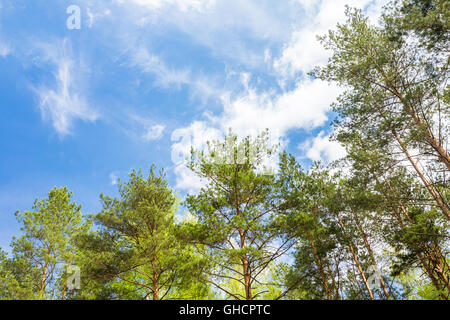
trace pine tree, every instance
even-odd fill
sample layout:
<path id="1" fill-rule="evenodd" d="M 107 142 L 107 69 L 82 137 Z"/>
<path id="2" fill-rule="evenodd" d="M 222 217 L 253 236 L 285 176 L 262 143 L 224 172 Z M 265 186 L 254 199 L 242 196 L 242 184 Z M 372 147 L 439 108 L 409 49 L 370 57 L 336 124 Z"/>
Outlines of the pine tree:
<path id="1" fill-rule="evenodd" d="M 208 293 L 205 287 L 196 285 L 195 271 L 199 268 L 200 261 L 188 246 L 179 241 L 176 235 L 176 227 L 174 217 L 177 201 L 176 197 L 170 188 L 163 172 L 157 175 L 152 166 L 148 175 L 144 177 L 141 171 L 132 171 L 126 183 L 118 182 L 120 198 L 101 195 L 103 210 L 93 218 L 99 230 L 86 235 L 80 239 L 80 244 L 83 254 L 81 262 L 86 273 L 85 282 L 88 289 L 82 295 L 96 297 L 95 288 L 99 286 L 105 288 L 104 292 L 109 292 L 109 298 L 116 299 L 151 299 L 155 300 L 183 298 L 200 298 Z"/>
<path id="2" fill-rule="evenodd" d="M 223 141 L 211 141 L 207 150 L 193 150 L 189 168 L 207 183 L 197 195 L 187 196 L 186 205 L 198 222 L 184 225 L 186 241 L 196 244 L 208 262 L 203 269 L 205 275 L 204 280 L 231 298 L 249 300 L 256 299 L 270 290 L 263 275 L 271 265 L 293 245 L 292 238 L 282 238 L 282 234 L 274 223 L 279 202 L 274 191 L 276 177 L 264 170 L 264 162 L 274 154 L 275 148 L 268 145 L 268 135 L 266 131 L 254 139 L 247 137 L 241 141 L 231 131 Z M 226 286 L 227 281 L 236 284 L 230 288 Z"/>
<path id="3" fill-rule="evenodd" d="M 66 187 L 60 188 L 54 187 L 48 194 L 48 198 L 40 200 L 36 199 L 32 211 L 16 212 L 16 216 L 22 225 L 21 229 L 23 233 L 22 237 L 12 239 L 12 258 L 5 260 L 8 281 L 17 288 L 11 291 L 15 293 L 12 298 L 21 296 L 20 292 L 27 292 L 23 298 L 48 299 L 52 298 L 63 299 L 65 288 L 65 269 L 72 264 L 75 248 L 74 240 L 78 234 L 85 232 L 89 227 L 81 213 L 81 207 L 72 201 L 73 194 Z"/>

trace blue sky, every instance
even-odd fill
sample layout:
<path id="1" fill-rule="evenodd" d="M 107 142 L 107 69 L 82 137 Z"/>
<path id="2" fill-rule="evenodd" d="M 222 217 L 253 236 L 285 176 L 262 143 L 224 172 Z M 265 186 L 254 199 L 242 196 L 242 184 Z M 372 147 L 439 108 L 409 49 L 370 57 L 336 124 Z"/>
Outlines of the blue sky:
<path id="1" fill-rule="evenodd" d="M 328 139 L 332 117 L 330 106 L 340 89 L 304 75 L 316 65 L 323 65 L 329 56 L 315 39 L 342 20 L 345 4 L 364 9 L 375 24 L 384 0 L 110 0 L 96 1 L 0 0 L 0 246 L 6 249 L 13 235 L 20 231 L 13 212 L 31 209 L 34 199 L 44 197 L 53 186 L 66 186 L 73 191 L 77 202 L 83 205 L 83 212 L 93 213 L 99 210 L 99 193 L 116 194 L 116 178 L 125 179 L 132 168 L 147 168 L 152 163 L 165 168 L 171 184 L 182 197 L 188 192 L 195 192 L 201 184 L 186 168 L 181 160 L 192 147 L 201 147 L 207 140 L 220 137 L 230 128 L 241 136 L 255 134 L 269 127 L 272 141 L 279 142 L 307 166 L 313 160 L 331 161 L 343 155 L 343 150 Z M 80 9 L 80 29 L 69 29 L 66 22 L 71 16 L 66 9 L 73 4 Z"/>

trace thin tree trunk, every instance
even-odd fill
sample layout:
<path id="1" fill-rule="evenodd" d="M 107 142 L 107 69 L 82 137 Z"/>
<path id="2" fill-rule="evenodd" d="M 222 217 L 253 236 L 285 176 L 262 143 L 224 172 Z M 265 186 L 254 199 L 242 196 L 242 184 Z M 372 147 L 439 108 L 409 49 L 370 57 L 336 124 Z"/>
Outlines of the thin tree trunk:
<path id="1" fill-rule="evenodd" d="M 425 133 L 426 139 L 428 143 L 437 153 L 438 157 L 446 166 L 449 171 L 450 169 L 450 156 L 443 147 L 440 143 L 434 136 L 434 135 L 429 127 L 423 123 L 423 120 L 419 116 L 412 105 L 413 104 L 409 104 L 397 87 L 387 75 L 382 68 L 378 67 L 378 71 L 383 75 L 384 79 L 393 92 L 391 91 L 400 101 L 403 105 L 407 114 L 411 116 L 416 125 Z M 383 113 L 377 105 L 378 112 L 379 111 L 385 119 L 385 117 Z"/>
<path id="2" fill-rule="evenodd" d="M 330 289 L 328 285 L 328 281 L 327 281 L 323 266 L 319 257 L 313 240 L 309 232 L 307 230 L 306 234 L 313 250 L 313 253 L 320 272 L 323 286 L 327 295 L 328 300 L 332 300 L 331 290 Z"/>
<path id="3" fill-rule="evenodd" d="M 159 300 L 159 292 L 157 276 L 156 272 L 153 273 L 153 277 L 152 290 L 153 300 Z"/>
<path id="4" fill-rule="evenodd" d="M 333 287 L 336 293 L 336 298 L 337 300 L 341 300 L 341 296 L 339 292 L 339 288 L 335 280 L 335 278 L 329 264 L 327 264 L 328 273 L 331 279 Z"/>
<path id="5" fill-rule="evenodd" d="M 414 168 L 423 182 L 427 189 L 433 197 L 440 208 L 446 216 L 449 221 L 450 219 L 450 212 L 441 198 L 434 189 L 428 181 L 414 160 L 409 153 L 404 144 L 400 138 L 395 131 L 393 129 L 393 133 L 411 164 L 412 164 Z"/>
<path id="6" fill-rule="evenodd" d="M 153 271 L 152 278 L 152 292 L 153 300 L 159 300 L 159 296 L 158 273 L 157 267 L 158 269 L 157 262 L 157 257 L 158 256 L 154 255 L 151 263 Z"/>
<path id="7" fill-rule="evenodd" d="M 362 269 L 361 265 L 356 253 L 353 245 L 346 231 L 343 223 L 341 219 L 338 214 L 336 214 L 338 221 L 339 224 L 345 236 L 346 237 L 347 237 L 349 242 L 348 245 L 352 255 L 353 259 L 356 264 L 358 270 L 364 283 L 368 293 L 371 299 L 374 300 L 374 296 L 372 291 L 369 285 L 366 277 L 363 270 Z"/>
<path id="8" fill-rule="evenodd" d="M 442 211 L 446 216 L 449 221 L 450 219 L 450 211 L 436 191 L 424 175 L 414 159 L 411 156 L 404 143 L 397 133 L 395 129 L 391 127 L 391 131 L 395 138 L 399 144 L 402 150 L 417 173 L 422 181 L 426 188 L 435 200 L 437 204 Z M 386 121 L 388 119 L 378 105 L 377 108 L 378 110 L 383 117 Z"/>
<path id="9" fill-rule="evenodd" d="M 438 291 L 440 291 L 441 287 L 438 282 L 433 273 L 426 262 L 427 260 L 422 253 L 418 253 L 419 260 L 423 268 L 424 268 L 433 284 Z M 392 208 L 402 229 L 405 229 L 405 224 L 400 214 L 394 205 Z M 384 182 L 388 187 L 394 198 L 397 196 L 389 180 L 384 174 L 382 174 Z M 398 203 L 400 208 L 409 222 L 412 222 L 410 217 L 406 209 L 402 203 Z M 387 202 L 392 203 L 391 197 L 382 189 L 381 192 L 387 201 Z M 424 251 L 429 255 L 429 253 L 426 248 L 427 248 L 427 244 L 421 244 L 425 249 Z M 382 183 L 376 175 L 374 177 L 378 183 Z M 428 257 L 428 261 L 433 261 L 432 257 Z M 366 166 L 369 170 L 370 170 L 370 167 Z M 441 295 L 442 297 L 446 298 L 445 296 Z"/>
<path id="10" fill-rule="evenodd" d="M 47 275 L 48 268 L 49 262 L 50 261 L 46 260 L 45 263 L 41 280 L 39 292 L 39 299 L 42 299 L 44 294 L 45 284 L 46 279 Z"/>
<path id="11" fill-rule="evenodd" d="M 433 272 L 433 271 L 441 272 L 434 266 L 432 270 L 428 265 L 427 260 L 431 262 L 434 265 L 436 258 L 431 254 L 428 244 L 424 243 L 422 245 L 427 257 L 426 259 L 420 252 L 419 255 L 419 260 L 429 276 L 430 279 L 437 290 L 439 291 L 442 289 Z M 404 205 L 400 202 L 399 206 L 402 211 L 409 222 L 412 222 L 411 218 L 408 213 Z M 383 176 L 384 180 L 391 192 L 395 196 L 395 192 L 392 186 L 387 178 Z M 405 227 L 404 223 L 400 215 L 396 211 L 395 206 L 393 209 L 397 216 L 400 224 L 402 228 L 406 228 Z M 448 288 L 448 280 L 444 273 L 444 277 L 440 274 L 440 278 L 446 280 L 446 285 Z M 383 193 L 387 200 L 392 201 L 387 194 Z M 442 295 L 440 295 L 446 299 L 449 298 Z"/>
<path id="12" fill-rule="evenodd" d="M 251 281 L 250 271 L 249 264 L 248 260 L 246 256 L 245 256 L 241 258 L 243 271 L 244 280 L 245 298 L 247 300 L 252 300 L 253 298 L 252 294 Z M 245 241 L 245 235 L 243 230 L 239 228 L 239 232 L 241 244 L 241 249 L 245 249 L 246 246 Z M 240 211 L 238 211 L 239 213 L 240 215 Z"/>
<path id="13" fill-rule="evenodd" d="M 250 280 L 249 267 L 247 258 L 243 258 L 242 263 L 243 261 L 243 268 L 244 280 L 245 292 L 246 300 L 251 300 L 253 299 L 252 292 L 251 284 Z"/>
<path id="14" fill-rule="evenodd" d="M 449 171 L 450 169 L 450 156 L 443 147 L 440 143 L 434 136 L 429 127 L 424 124 L 422 120 L 414 109 L 412 105 L 407 103 L 402 95 L 394 85 L 393 87 L 396 95 L 401 101 L 405 108 L 407 113 L 412 117 L 414 121 L 417 125 L 419 127 L 424 131 L 426 135 L 426 139 L 429 144 L 437 153 L 439 158 L 446 166 Z"/>
<path id="15" fill-rule="evenodd" d="M 362 227 L 358 218 L 355 212 L 352 212 L 357 226 L 361 234 L 366 248 L 371 259 L 373 265 L 377 267 L 379 269 L 375 259 L 373 251 L 368 240 L 368 238 Z M 381 285 L 386 298 L 389 299 L 390 295 L 385 284 L 384 279 L 380 271 L 379 275 L 380 283 Z"/>

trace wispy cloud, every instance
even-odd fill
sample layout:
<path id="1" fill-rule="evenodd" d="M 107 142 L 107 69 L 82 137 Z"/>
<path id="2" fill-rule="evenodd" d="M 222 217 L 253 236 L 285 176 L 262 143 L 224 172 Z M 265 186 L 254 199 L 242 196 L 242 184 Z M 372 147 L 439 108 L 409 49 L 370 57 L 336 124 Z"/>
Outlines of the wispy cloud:
<path id="1" fill-rule="evenodd" d="M 154 76 L 154 85 L 160 88 L 167 89 L 179 89 L 185 85 L 190 91 L 191 97 L 199 99 L 202 103 L 206 103 L 210 99 L 218 99 L 223 92 L 215 82 L 213 78 L 199 73 L 193 73 L 190 68 L 170 68 L 165 61 L 159 56 L 151 53 L 149 49 L 143 46 L 130 48 L 129 50 L 130 58 L 130 66 L 139 68 L 143 72 Z"/>
<path id="2" fill-rule="evenodd" d="M 95 3 L 89 0 L 80 0 L 90 7 L 90 15 L 102 14 L 106 9 L 110 9 L 114 22 L 108 22 L 108 31 L 113 28 L 118 37 L 124 36 L 125 38 L 135 33 L 146 33 L 149 37 L 164 33 L 168 30 L 175 31 L 190 39 L 190 44 L 202 46 L 210 51 L 214 56 L 224 58 L 248 66 L 264 66 L 264 44 L 279 44 L 288 39 L 292 25 L 298 17 L 296 13 L 299 6 L 293 1 L 288 1 L 277 3 L 267 0 L 226 0 L 132 0 L 128 1 L 118 0 L 112 3 L 99 2 Z"/>
<path id="3" fill-rule="evenodd" d="M 38 44 L 37 49 L 39 53 L 35 60 L 38 63 L 49 63 L 53 69 L 54 85 L 41 84 L 33 86 L 33 90 L 39 98 L 39 105 L 41 113 L 44 119 L 50 121 L 58 134 L 62 137 L 68 134 L 72 133 L 73 122 L 77 120 L 88 121 L 94 121 L 98 119 L 99 114 L 89 106 L 78 82 L 79 78 L 77 72 L 81 67 L 73 58 L 69 41 L 66 39 L 62 41 L 54 44 Z"/>
<path id="4" fill-rule="evenodd" d="M 188 84 L 190 81 L 190 70 L 186 69 L 182 70 L 178 70 L 168 67 L 165 62 L 162 61 L 160 57 L 150 53 L 148 49 L 143 47 L 139 47 L 139 48 L 131 50 L 131 66 L 135 67 L 139 67 L 143 72 L 147 73 L 151 73 L 155 75 L 156 79 L 156 84 L 161 87 L 166 88 L 172 85 Z"/>
<path id="5" fill-rule="evenodd" d="M 147 129 L 147 130 L 143 136 L 143 139 L 146 141 L 156 140 L 161 138 L 163 134 L 165 127 L 164 125 L 155 125 L 151 127 Z"/>
<path id="6" fill-rule="evenodd" d="M 6 43 L 2 43 L 0 38 L 0 57 L 5 57 L 10 54 L 12 50 Z"/>
<path id="7" fill-rule="evenodd" d="M 4 37 L 2 37 L 1 31 L 2 27 L 1 22 L 1 17 L 3 6 L 2 1 L 0 0 L 0 57 L 5 57 L 11 53 L 12 49 L 10 45 L 5 41 Z"/>
<path id="8" fill-rule="evenodd" d="M 158 9 L 165 7 L 176 7 L 182 11 L 194 10 L 201 11 L 211 6 L 215 3 L 215 0 L 132 0 L 135 4 L 141 5 L 153 10 Z"/>
<path id="9" fill-rule="evenodd" d="M 120 116 L 114 118 L 113 121 L 120 126 L 120 127 L 128 136 L 136 141 L 147 142 L 154 140 L 157 140 L 163 137 L 164 132 L 166 128 L 166 125 L 157 121 L 151 117 L 140 114 L 128 107 L 123 110 Z"/>
<path id="10" fill-rule="evenodd" d="M 111 15 L 111 10 L 109 9 L 104 9 L 103 11 L 94 13 L 95 12 L 92 12 L 90 7 L 89 6 L 86 10 L 86 13 L 88 17 L 88 28 L 92 28 L 96 20 L 106 17 Z"/>

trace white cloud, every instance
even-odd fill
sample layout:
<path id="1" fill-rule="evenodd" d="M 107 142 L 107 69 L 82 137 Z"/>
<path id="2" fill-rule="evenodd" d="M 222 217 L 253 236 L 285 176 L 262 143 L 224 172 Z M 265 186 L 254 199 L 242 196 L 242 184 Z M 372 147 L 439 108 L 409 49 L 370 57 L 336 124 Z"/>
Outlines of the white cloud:
<path id="1" fill-rule="evenodd" d="M 94 24 L 95 21 L 101 18 L 111 15 L 111 10 L 109 9 L 105 9 L 100 12 L 95 12 L 95 14 L 89 6 L 86 10 L 86 12 L 88 16 L 88 28 L 92 28 Z"/>
<path id="2" fill-rule="evenodd" d="M 163 134 L 165 127 L 164 125 L 155 125 L 149 128 L 148 128 L 147 132 L 143 135 L 143 139 L 147 141 L 156 140 L 161 138 Z"/>
<path id="3" fill-rule="evenodd" d="M 220 130 L 210 127 L 207 123 L 199 121 L 194 121 L 191 125 L 185 128 L 180 128 L 173 131 L 171 139 L 174 141 L 171 148 L 171 157 L 175 167 L 174 172 L 176 176 L 176 188 L 186 190 L 191 193 L 198 191 L 205 183 L 188 168 L 186 159 L 190 156 L 191 148 L 197 149 L 201 149 L 206 146 L 206 142 L 212 140 L 219 139 L 224 136 Z"/>
<path id="4" fill-rule="evenodd" d="M 318 1 L 316 0 L 298 0 L 298 1 L 305 10 L 311 10 L 312 6 L 313 8 L 315 4 L 317 4 Z"/>
<path id="5" fill-rule="evenodd" d="M 381 15 L 383 7 L 390 1 L 388 0 L 372 0 L 372 1 L 368 7 L 367 7 L 365 12 L 368 17 L 369 17 L 369 22 L 375 25 L 379 25 Z"/>
<path id="6" fill-rule="evenodd" d="M 195 121 L 189 127 L 176 129 L 172 135 L 172 141 L 177 141 L 172 146 L 172 159 L 176 166 L 175 172 L 177 176 L 177 188 L 194 190 L 202 184 L 185 168 L 183 160 L 189 155 L 191 148 L 197 149 L 205 147 L 206 141 L 221 138 L 230 128 L 239 136 L 255 136 L 267 128 L 271 131 L 269 144 L 286 143 L 283 139 L 288 130 L 301 128 L 308 129 L 319 127 L 327 120 L 327 113 L 331 103 L 339 93 L 339 89 L 335 86 L 329 85 L 318 80 L 308 80 L 299 83 L 293 90 L 277 94 L 267 92 L 257 93 L 255 89 L 249 86 L 249 74 L 242 74 L 242 81 L 245 88 L 243 93 L 234 98 L 227 95 L 223 97 L 224 111 L 219 116 L 206 115 L 206 121 Z M 268 159 L 266 164 L 273 168 L 277 159 Z"/>
<path id="7" fill-rule="evenodd" d="M 223 133 L 206 122 L 202 121 L 195 121 L 187 127 L 174 130 L 170 139 L 175 142 L 171 147 L 172 151 L 171 156 L 173 162 L 177 165 L 186 165 L 186 158 L 190 155 L 191 147 L 195 149 L 200 149 L 205 147 L 207 141 L 223 138 Z"/>
<path id="8" fill-rule="evenodd" d="M 40 44 L 37 46 L 39 51 L 38 59 L 40 63 L 49 63 L 55 70 L 53 73 L 55 86 L 48 86 L 43 84 L 33 89 L 39 98 L 39 105 L 43 118 L 50 120 L 54 128 L 61 137 L 71 133 L 73 122 L 78 119 L 84 121 L 94 121 L 98 119 L 98 113 L 90 108 L 83 94 L 82 94 L 78 76 L 81 76 L 77 72 L 81 70 L 81 65 L 76 63 L 72 56 L 68 41 L 65 39 L 62 43 L 54 45 Z"/>
<path id="9" fill-rule="evenodd" d="M 182 11 L 194 10 L 201 11 L 211 6 L 215 3 L 215 0 L 131 0 L 136 4 L 144 6 L 152 10 L 160 9 L 166 6 L 170 6 L 175 7 Z"/>
<path id="10" fill-rule="evenodd" d="M 5 42 L 4 37 L 3 38 L 1 33 L 2 32 L 0 32 L 0 57 L 5 57 L 11 53 L 12 51 L 12 50 L 11 46 L 7 43 Z M 1 1 L 0 0 L 0 19 L 1 16 L 3 5 Z M 1 31 L 2 27 L 0 24 L 0 30 Z M 1 19 L 0 20 L 0 22 L 1 24 Z"/>
<path id="11" fill-rule="evenodd" d="M 151 73 L 155 75 L 157 84 L 162 87 L 166 88 L 172 85 L 186 84 L 189 83 L 190 77 L 190 71 L 186 69 L 187 70 L 175 70 L 170 68 L 157 56 L 150 53 L 147 48 L 141 46 L 136 49 L 131 49 L 131 66 L 136 66 L 143 70 L 143 71 L 147 73 Z"/>
<path id="12" fill-rule="evenodd" d="M 137 33 L 149 35 L 142 41 L 147 41 L 162 34 L 166 34 L 168 30 L 182 33 L 194 47 L 199 45 L 209 50 L 213 56 L 229 59 L 243 65 L 252 66 L 264 66 L 264 44 L 279 45 L 288 39 L 293 24 L 297 18 L 296 13 L 300 6 L 292 1 L 279 2 L 275 3 L 268 0 L 230 0 L 226 1 L 204 0 L 117 0 L 106 5 L 102 2 L 93 3 L 92 1 L 84 0 L 85 5 L 90 7 L 90 12 L 103 12 L 107 7 L 115 21 L 109 21 L 105 28 L 108 33 L 115 33 L 115 37 L 125 39 Z"/>
<path id="13" fill-rule="evenodd" d="M 137 113 L 130 107 L 126 107 L 120 112 L 120 115 L 116 115 L 113 120 L 125 133 L 127 135 L 134 140 L 139 141 L 143 141 L 147 142 L 160 139 L 162 137 L 166 127 L 163 123 L 157 123 L 154 118 L 150 116 L 146 116 L 141 112 Z"/>
<path id="14" fill-rule="evenodd" d="M 334 29 L 337 23 L 345 21 L 345 5 L 364 9 L 374 23 L 379 15 L 382 6 L 387 0 L 335 0 L 331 1 L 325 0 L 320 1 L 315 7 L 309 0 L 301 0 L 308 14 L 307 21 L 300 27 L 292 33 L 290 41 L 286 44 L 281 55 L 274 63 L 274 67 L 285 76 L 291 76 L 299 71 L 306 73 L 310 71 L 317 65 L 322 65 L 326 63 L 330 53 L 326 51 L 318 41 L 316 37 L 326 34 L 330 29 Z"/>
<path id="15" fill-rule="evenodd" d="M 11 53 L 12 51 L 11 47 L 7 44 L 3 42 L 2 41 L 0 37 L 0 57 L 5 57 Z"/>
<path id="16" fill-rule="evenodd" d="M 223 91 L 219 87 L 212 78 L 198 73 L 194 74 L 189 68 L 179 69 L 171 68 L 158 56 L 149 52 L 149 49 L 143 46 L 137 47 L 132 46 L 129 50 L 131 66 L 140 68 L 145 73 L 152 74 L 155 78 L 154 82 L 155 86 L 166 89 L 169 88 L 176 89 L 186 85 L 190 91 L 191 98 L 197 98 L 204 104 L 210 99 L 217 99 Z"/>
<path id="17" fill-rule="evenodd" d="M 179 190 L 184 190 L 190 194 L 194 194 L 198 192 L 201 188 L 205 186 L 205 181 L 200 178 L 194 173 L 190 169 L 183 165 L 177 165 L 174 169 L 174 173 L 176 176 L 176 183 L 175 188 Z"/>
<path id="18" fill-rule="evenodd" d="M 314 161 L 325 160 L 325 162 L 331 162 L 338 159 L 342 158 L 346 155 L 346 151 L 338 142 L 334 141 L 330 141 L 329 136 L 325 134 L 322 130 L 316 137 L 298 146 L 300 150 L 304 151 L 306 157 Z"/>
<path id="19" fill-rule="evenodd" d="M 285 135 L 288 130 L 301 128 L 310 129 L 323 125 L 327 118 L 326 114 L 329 109 L 332 102 L 336 97 L 340 91 L 336 86 L 325 83 L 319 80 L 307 80 L 298 83 L 293 90 L 284 92 L 280 94 L 275 94 L 268 92 L 257 93 L 255 89 L 250 87 L 241 95 L 233 99 L 228 96 L 223 96 L 224 113 L 217 117 L 211 117 L 212 121 L 219 126 L 225 131 L 232 127 L 234 132 L 241 136 L 257 134 L 269 127 L 273 139 L 276 140 Z"/>

